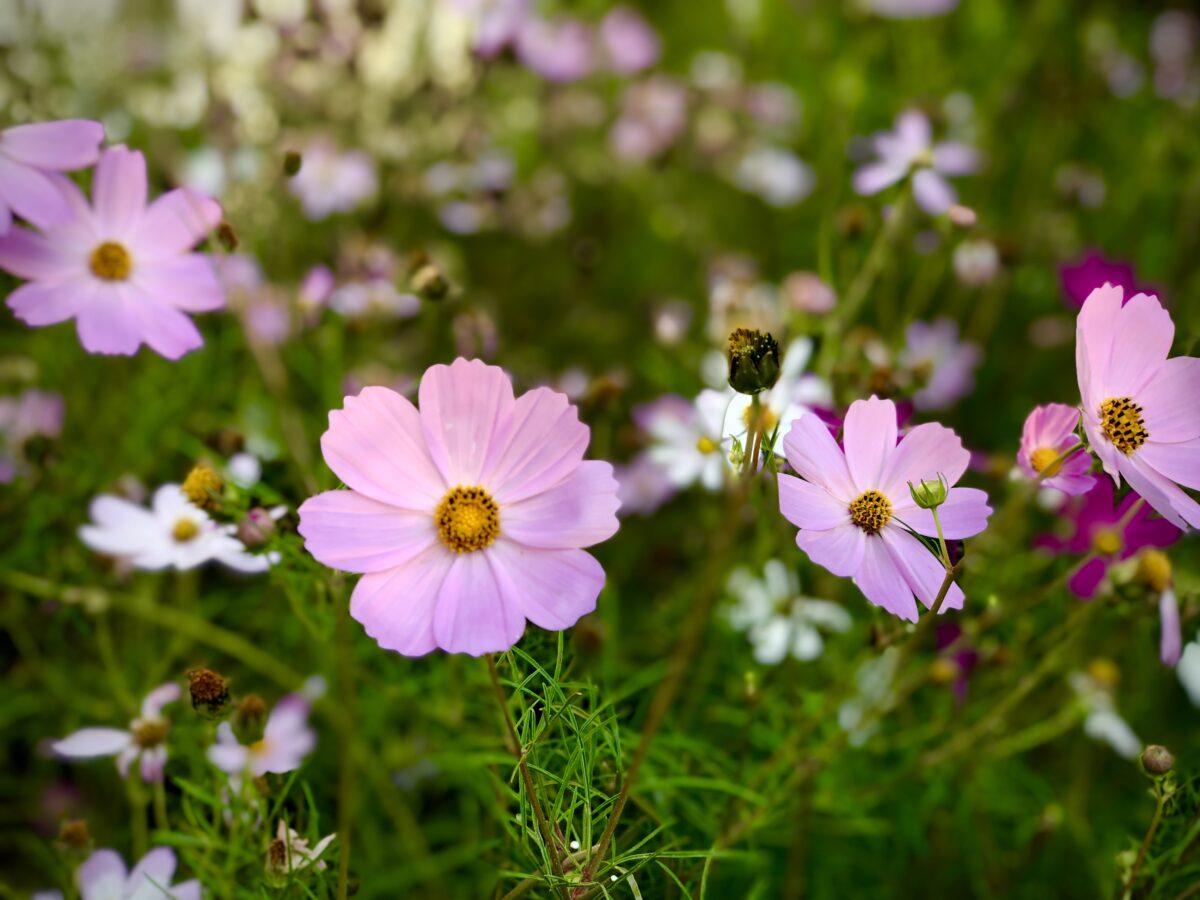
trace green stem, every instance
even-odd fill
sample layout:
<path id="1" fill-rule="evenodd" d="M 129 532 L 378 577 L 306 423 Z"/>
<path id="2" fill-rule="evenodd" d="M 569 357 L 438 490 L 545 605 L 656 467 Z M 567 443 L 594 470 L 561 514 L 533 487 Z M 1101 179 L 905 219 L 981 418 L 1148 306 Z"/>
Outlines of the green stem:
<path id="1" fill-rule="evenodd" d="M 153 792 L 155 823 L 156 828 L 161 831 L 166 831 L 170 830 L 167 808 L 165 788 L 164 780 L 161 778 L 154 781 L 153 786 Z"/>
<path id="2" fill-rule="evenodd" d="M 1040 471 L 1035 479 L 1035 484 L 1040 484 L 1046 477 L 1052 477 L 1059 472 L 1062 464 L 1077 452 L 1085 447 L 1082 442 L 1078 442 L 1061 453 Z"/>
<path id="3" fill-rule="evenodd" d="M 761 403 L 758 393 L 751 396 L 751 404 L 748 422 L 748 427 L 741 474 L 743 478 L 749 477 L 756 467 L 755 458 L 757 454 L 756 448 L 761 440 Z"/>
<path id="4" fill-rule="evenodd" d="M 1162 788 L 1160 779 L 1155 780 L 1156 808 L 1152 820 L 1142 842 L 1134 864 L 1126 880 L 1123 900 L 1129 900 L 1141 868 L 1161 820 L 1165 805 L 1166 795 Z"/>
<path id="5" fill-rule="evenodd" d="M 133 854 L 135 859 L 141 859 L 148 852 L 147 803 L 142 784 L 140 780 L 139 763 L 135 760 L 126 781 L 127 793 L 131 810 L 130 822 L 131 821 Z"/>
<path id="6" fill-rule="evenodd" d="M 348 605 L 337 590 L 331 590 L 331 598 L 334 608 L 339 680 L 340 709 L 335 721 L 339 733 L 339 769 L 337 810 L 339 851 L 338 860 L 337 900 L 346 900 L 349 892 L 349 867 L 351 854 L 355 799 L 354 792 L 354 730 L 352 725 L 354 718 L 353 656 L 350 644 L 348 621 Z"/>

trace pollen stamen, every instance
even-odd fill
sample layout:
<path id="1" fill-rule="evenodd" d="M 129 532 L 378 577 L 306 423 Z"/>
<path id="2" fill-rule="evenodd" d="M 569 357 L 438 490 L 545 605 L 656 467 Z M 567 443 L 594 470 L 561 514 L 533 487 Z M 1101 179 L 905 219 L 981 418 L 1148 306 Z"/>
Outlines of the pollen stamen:
<path id="1" fill-rule="evenodd" d="M 1033 468 L 1038 474 L 1043 474 L 1048 477 L 1056 475 L 1062 468 L 1063 462 L 1057 462 L 1061 454 L 1052 447 L 1040 447 L 1031 454 L 1030 461 Z"/>
<path id="2" fill-rule="evenodd" d="M 1125 455 L 1131 454 L 1145 443 L 1149 436 L 1143 415 L 1143 408 L 1128 397 L 1108 398 L 1100 405 L 1100 416 L 1103 433 L 1114 446 Z"/>
<path id="3" fill-rule="evenodd" d="M 889 498 L 879 491 L 873 489 L 867 491 L 850 503 L 849 510 L 852 522 L 869 535 L 878 534 L 888 523 L 892 516 L 892 507 Z"/>
<path id="4" fill-rule="evenodd" d="M 172 536 L 175 541 L 179 543 L 185 543 L 192 540 L 198 536 L 200 532 L 200 527 L 193 519 L 187 518 L 181 518 L 176 521 L 172 530 Z"/>
<path id="5" fill-rule="evenodd" d="M 121 244 L 106 240 L 95 248 L 90 257 L 90 267 L 92 272 L 101 279 L 108 281 L 122 281 L 128 278 L 132 269 L 132 258 L 127 249 Z"/>
<path id="6" fill-rule="evenodd" d="M 472 487 L 456 486 L 447 493 L 435 511 L 434 518 L 439 537 L 445 546 L 457 553 L 470 552 L 483 549 L 491 545 L 500 533 L 500 516 L 499 507 L 487 491 L 477 486 Z"/>

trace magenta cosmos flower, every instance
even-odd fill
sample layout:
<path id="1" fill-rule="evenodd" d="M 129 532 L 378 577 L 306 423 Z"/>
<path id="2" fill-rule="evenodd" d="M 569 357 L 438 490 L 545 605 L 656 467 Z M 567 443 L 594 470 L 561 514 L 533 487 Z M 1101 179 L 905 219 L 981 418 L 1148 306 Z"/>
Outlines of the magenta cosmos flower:
<path id="1" fill-rule="evenodd" d="M 1138 499 L 1136 494 L 1130 493 L 1118 504 L 1114 504 L 1115 494 L 1113 483 L 1106 479 L 1099 479 L 1095 486 L 1067 507 L 1064 517 L 1071 530 L 1066 536 L 1044 535 L 1035 540 L 1035 545 L 1055 554 L 1083 555 L 1093 552 L 1097 555 L 1071 574 L 1067 582 L 1068 589 L 1077 596 L 1086 599 L 1094 596 L 1111 565 L 1133 557 L 1146 548 L 1160 549 L 1171 545 L 1182 536 L 1182 532 L 1169 522 L 1154 516 L 1152 510 L 1143 506 L 1125 521 L 1131 507 Z"/>
<path id="2" fill-rule="evenodd" d="M 1122 476 L 1158 513 L 1179 528 L 1200 527 L 1200 505 L 1179 486 L 1200 490 L 1200 358 L 1186 357 L 1167 358 L 1174 338 L 1174 322 L 1156 297 L 1138 293 L 1122 306 L 1123 289 L 1107 284 L 1091 293 L 1077 319 L 1076 369 L 1083 403 L 1083 422 L 1091 447 L 1118 486 Z"/>
<path id="3" fill-rule="evenodd" d="M 8 304 L 20 320 L 35 328 L 74 319 L 82 346 L 92 353 L 133 355 L 144 342 L 167 359 L 177 359 L 204 342 L 187 313 L 219 309 L 224 303 L 224 295 L 210 260 L 189 250 L 220 221 L 221 211 L 215 202 L 186 188 L 170 191 L 147 206 L 147 177 L 143 154 L 120 146 L 105 150 L 94 172 L 92 205 L 77 187 L 63 176 L 55 182 L 71 210 L 71 219 L 39 233 L 16 227 L 0 239 L 0 268 L 30 281 L 9 295 Z"/>
<path id="4" fill-rule="evenodd" d="M 399 394 L 383 387 L 368 387 L 333 412 L 321 445 L 326 462 L 351 490 L 320 493 L 300 506 L 300 531 L 312 556 L 335 569 L 364 573 L 351 598 L 351 613 L 384 648 L 416 656 L 438 649 L 475 655 L 509 649 L 521 636 L 527 620 L 549 630 L 565 629 L 592 610 L 606 577 L 599 563 L 582 549 L 607 539 L 617 530 L 617 485 L 608 462 L 582 460 L 590 433 L 564 395 L 543 387 L 516 397 L 503 369 L 460 358 L 451 365 L 431 366 L 419 385 L 419 410 Z"/>
<path id="5" fill-rule="evenodd" d="M 898 441 L 897 416 L 893 401 L 874 398 L 853 402 L 845 418 L 843 451 L 817 416 L 803 416 L 783 441 L 787 461 L 801 477 L 779 475 L 780 509 L 785 518 L 800 528 L 795 542 L 813 561 L 839 576 L 851 578 L 870 602 L 908 621 L 919 618 L 914 596 L 931 608 L 945 576 L 944 566 L 911 532 L 931 537 L 938 535 L 931 512 L 915 505 L 908 484 L 943 477 L 952 487 L 965 472 L 971 456 L 953 431 L 933 422 L 916 426 Z M 983 531 L 991 511 L 983 490 L 953 487 L 938 512 L 946 539 L 965 539 Z M 952 584 L 942 609 L 962 608 L 965 594 Z"/>
<path id="6" fill-rule="evenodd" d="M 14 213 L 42 229 L 68 221 L 72 216 L 71 207 L 63 196 L 54 173 L 73 171 L 95 164 L 105 132 L 99 122 L 85 120 L 66 120 L 17 126 L 0 131 L 0 236 L 9 231 Z"/>
<path id="7" fill-rule="evenodd" d="M 1079 409 L 1063 404 L 1054 403 L 1036 407 L 1029 415 L 1024 424 L 1017 462 L 1026 475 L 1032 479 L 1042 476 L 1042 484 L 1070 495 L 1084 494 L 1097 482 L 1089 473 L 1092 458 L 1086 453 L 1078 451 L 1061 462 L 1056 462 L 1063 453 L 1080 443 L 1075 431 L 1079 421 Z"/>
<path id="8" fill-rule="evenodd" d="M 1093 290 L 1109 284 L 1121 287 L 1127 297 L 1139 293 L 1158 293 L 1153 288 L 1139 284 L 1134 268 L 1130 263 L 1107 258 L 1097 250 L 1089 250 L 1076 263 L 1060 265 L 1059 270 L 1060 283 L 1071 305 L 1080 309 Z"/>

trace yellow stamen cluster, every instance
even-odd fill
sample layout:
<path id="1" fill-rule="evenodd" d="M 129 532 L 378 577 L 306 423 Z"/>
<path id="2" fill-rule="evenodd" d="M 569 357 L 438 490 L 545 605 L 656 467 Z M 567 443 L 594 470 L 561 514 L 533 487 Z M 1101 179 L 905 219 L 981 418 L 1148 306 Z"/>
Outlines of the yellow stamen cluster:
<path id="1" fill-rule="evenodd" d="M 1130 397 L 1108 398 L 1100 406 L 1101 425 L 1105 435 L 1114 446 L 1125 455 L 1129 455 L 1143 445 L 1149 436 L 1142 413 L 1144 408 L 1134 403 Z"/>
<path id="2" fill-rule="evenodd" d="M 185 543 L 192 540 L 198 536 L 200 532 L 200 527 L 194 520 L 187 518 L 180 518 L 176 522 L 172 530 L 172 536 L 175 541 L 181 543 Z"/>
<path id="3" fill-rule="evenodd" d="M 714 440 L 706 436 L 701 436 L 696 443 L 696 448 L 700 453 L 709 454 L 716 452 L 719 446 Z"/>
<path id="4" fill-rule="evenodd" d="M 142 749 L 146 749 L 158 746 L 165 742 L 169 728 L 168 723 L 164 720 L 157 718 L 135 721 L 132 731 L 134 743 Z"/>
<path id="5" fill-rule="evenodd" d="M 1050 477 L 1056 475 L 1061 471 L 1063 463 L 1059 459 L 1060 453 L 1052 447 L 1040 447 L 1031 454 L 1030 462 L 1036 473 Z"/>
<path id="6" fill-rule="evenodd" d="M 456 486 L 447 493 L 435 510 L 434 519 L 439 537 L 445 546 L 457 553 L 470 552 L 483 549 L 491 545 L 500 533 L 500 514 L 499 507 L 487 491 L 477 486 L 472 487 Z"/>
<path id="7" fill-rule="evenodd" d="M 1114 529 L 1106 528 L 1097 530 L 1092 537 L 1093 548 L 1098 554 L 1111 556 L 1120 552 L 1123 546 L 1121 534 Z"/>
<path id="8" fill-rule="evenodd" d="M 1140 579 L 1152 588 L 1155 593 L 1162 593 L 1170 585 L 1172 572 L 1170 561 L 1166 554 L 1157 549 L 1149 548 L 1142 551 L 1139 557 L 1137 574 Z"/>
<path id="9" fill-rule="evenodd" d="M 224 479 L 208 462 L 200 461 L 189 472 L 181 486 L 184 493 L 192 503 L 203 508 L 214 509 L 220 505 L 220 494 L 224 487 Z"/>
<path id="10" fill-rule="evenodd" d="M 774 432 L 780 418 L 771 410 L 765 406 L 760 406 L 758 415 L 761 428 L 764 433 L 769 436 Z M 748 429 L 752 428 L 751 418 L 754 408 L 752 405 L 746 407 L 742 417 L 744 423 Z"/>
<path id="11" fill-rule="evenodd" d="M 115 242 L 107 241 L 97 246 L 93 251 L 89 261 L 91 270 L 98 278 L 109 281 L 122 281 L 128 278 L 132 269 L 132 257 L 123 245 Z"/>
<path id="12" fill-rule="evenodd" d="M 877 534 L 888 524 L 892 516 L 892 507 L 888 498 L 882 493 L 873 489 L 865 492 L 850 504 L 849 509 L 852 522 L 868 534 L 872 535 Z"/>

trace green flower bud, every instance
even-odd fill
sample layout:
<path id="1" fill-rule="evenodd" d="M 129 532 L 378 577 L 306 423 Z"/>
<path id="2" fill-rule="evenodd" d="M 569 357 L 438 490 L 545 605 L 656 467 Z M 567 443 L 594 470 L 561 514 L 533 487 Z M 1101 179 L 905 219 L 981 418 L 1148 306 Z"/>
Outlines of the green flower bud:
<path id="1" fill-rule="evenodd" d="M 922 509 L 933 509 L 945 503 L 949 491 L 949 487 L 942 475 L 939 473 L 937 480 L 924 480 L 914 487 L 913 482 L 908 482 L 910 493 L 915 503 Z"/>
<path id="2" fill-rule="evenodd" d="M 730 335 L 727 351 L 729 366 L 729 385 L 740 393 L 751 395 L 770 389 L 778 379 L 780 371 L 780 355 L 778 342 L 768 333 L 747 329 L 737 329 Z"/>

